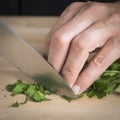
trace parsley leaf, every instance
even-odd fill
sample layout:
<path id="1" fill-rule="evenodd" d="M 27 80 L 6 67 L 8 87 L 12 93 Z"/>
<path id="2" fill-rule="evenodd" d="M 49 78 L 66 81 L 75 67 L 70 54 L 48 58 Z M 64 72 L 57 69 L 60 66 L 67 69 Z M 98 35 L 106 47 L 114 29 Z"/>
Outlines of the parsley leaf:
<path id="1" fill-rule="evenodd" d="M 11 105 L 13 107 L 19 107 L 19 104 L 17 100 L 16 102 Z"/>
<path id="2" fill-rule="evenodd" d="M 69 102 L 70 102 L 74 99 L 68 97 L 64 95 L 63 94 L 62 98 Z"/>
<path id="3" fill-rule="evenodd" d="M 97 96 L 98 98 L 102 98 L 109 94 L 113 93 L 120 85 L 120 59 L 118 60 L 111 65 L 96 81 L 90 86 L 86 92 L 87 92 L 87 96 L 90 98 L 94 96 Z"/>
<path id="4" fill-rule="evenodd" d="M 12 105 L 12 107 L 18 106 L 18 108 L 20 104 L 24 104 L 27 103 L 28 99 L 30 99 L 36 102 L 38 102 L 47 101 L 51 99 L 46 98 L 46 96 L 51 94 L 50 91 L 49 91 L 42 86 L 43 87 L 36 85 L 38 84 L 31 84 L 25 83 L 20 80 L 19 79 L 16 83 L 7 85 L 6 88 L 7 90 L 12 92 L 11 96 L 14 96 L 20 94 L 24 94 L 26 96 L 26 100 L 22 103 L 19 103 L 17 102 Z"/>
<path id="5" fill-rule="evenodd" d="M 32 99 L 36 102 L 44 101 L 45 100 L 45 96 L 42 92 L 38 91 L 35 91 L 35 92 L 32 98 L 34 98 Z"/>

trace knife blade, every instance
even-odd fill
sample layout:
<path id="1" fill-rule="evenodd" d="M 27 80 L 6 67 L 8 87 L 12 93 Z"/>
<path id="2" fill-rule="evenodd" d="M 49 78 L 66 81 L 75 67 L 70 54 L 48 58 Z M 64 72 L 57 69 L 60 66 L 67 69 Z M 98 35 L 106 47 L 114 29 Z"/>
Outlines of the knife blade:
<path id="1" fill-rule="evenodd" d="M 26 42 L 1 21 L 0 22 L 0 56 L 1 56 L 5 59 L 11 64 L 13 65 L 22 72 L 31 78 L 38 83 L 38 84 L 43 85 L 49 90 L 56 94 L 60 95 L 61 96 L 66 96 L 75 99 L 76 97 L 76 96 L 72 90 L 61 76 L 55 70 L 43 57 L 40 53 L 39 53 Z"/>

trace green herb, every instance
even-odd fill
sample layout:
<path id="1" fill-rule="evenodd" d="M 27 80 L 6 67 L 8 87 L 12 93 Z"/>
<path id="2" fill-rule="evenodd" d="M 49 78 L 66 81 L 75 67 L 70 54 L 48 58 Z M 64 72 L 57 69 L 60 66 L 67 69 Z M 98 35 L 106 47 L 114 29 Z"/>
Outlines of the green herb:
<path id="1" fill-rule="evenodd" d="M 74 99 L 68 97 L 64 95 L 63 94 L 62 98 L 69 102 L 70 102 Z"/>
<path id="2" fill-rule="evenodd" d="M 120 85 L 120 59 L 119 59 L 110 66 L 96 81 L 87 89 L 84 93 L 77 95 L 77 98 L 80 98 L 84 96 L 85 93 L 89 98 L 96 96 L 99 98 L 102 98 L 109 94 L 113 93 Z M 46 98 L 46 96 L 52 94 L 49 90 L 45 89 L 44 86 L 40 86 L 36 84 L 29 84 L 25 83 L 20 80 L 19 79 L 16 83 L 8 85 L 6 87 L 7 90 L 12 92 L 11 96 L 14 96 L 18 94 L 22 94 L 26 95 L 26 98 L 24 102 L 22 103 L 18 103 L 16 100 L 16 103 L 12 104 L 12 107 L 19 107 L 20 104 L 24 104 L 30 99 L 36 102 L 38 102 L 47 101 L 51 99 Z M 72 100 L 72 99 L 64 95 L 61 97 L 63 98 L 69 102 L 73 101 Z"/>
<path id="3" fill-rule="evenodd" d="M 19 107 L 19 104 L 17 100 L 16 102 L 11 105 L 13 107 Z"/>
<path id="4" fill-rule="evenodd" d="M 24 102 L 23 103 L 19 103 L 17 102 L 12 105 L 12 107 L 17 107 L 21 104 L 23 104 L 27 103 L 28 99 L 30 99 L 36 102 L 38 102 L 47 101 L 51 99 L 46 98 L 46 96 L 51 94 L 50 91 L 49 91 L 42 86 L 43 87 L 41 87 L 36 84 L 31 84 L 25 83 L 20 80 L 19 79 L 16 83 L 7 85 L 6 88 L 7 90 L 12 92 L 11 96 L 16 96 L 14 95 L 22 94 L 26 95 L 26 98 Z"/>
<path id="5" fill-rule="evenodd" d="M 35 91 L 34 95 L 33 96 L 33 100 L 36 102 L 38 102 L 46 100 L 44 94 L 43 93 L 39 91 Z"/>
<path id="6" fill-rule="evenodd" d="M 84 95 L 84 93 L 80 94 L 79 95 L 78 93 L 77 98 L 82 98 Z"/>
<path id="7" fill-rule="evenodd" d="M 12 84 L 6 86 L 6 88 L 8 91 L 12 91 L 14 96 L 15 93 L 15 95 L 18 94 L 23 93 L 24 92 L 26 87 L 27 87 L 27 84 L 24 83 L 20 80 L 19 79 L 16 83 Z"/>
<path id="8" fill-rule="evenodd" d="M 119 86 L 120 84 L 120 59 L 118 60 L 111 65 L 100 77 L 96 80 L 86 92 L 87 96 L 90 98 L 94 96 L 97 96 L 98 98 L 102 98 L 109 94 L 113 93 Z"/>
<path id="9" fill-rule="evenodd" d="M 36 90 L 36 86 L 34 85 L 29 85 L 27 89 L 25 89 L 27 90 L 23 92 L 27 95 L 27 96 L 32 97 L 34 94 Z"/>

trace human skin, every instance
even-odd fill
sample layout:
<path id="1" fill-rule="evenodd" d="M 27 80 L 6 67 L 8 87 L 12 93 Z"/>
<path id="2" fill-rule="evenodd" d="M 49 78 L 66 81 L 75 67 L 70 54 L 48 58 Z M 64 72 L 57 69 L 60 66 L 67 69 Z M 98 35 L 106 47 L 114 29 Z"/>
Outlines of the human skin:
<path id="1" fill-rule="evenodd" d="M 75 94 L 79 94 L 86 90 L 111 64 L 115 61 L 120 58 L 120 2 L 112 3 L 108 3 L 88 2 L 76 2 L 69 5 L 61 15 L 58 20 L 49 33 L 45 41 L 45 54 L 48 58 L 48 62 L 55 68 L 57 72 L 59 72 L 75 93 Z M 94 51 L 97 47 L 99 50 L 95 56 L 91 59 L 87 67 L 82 71 L 81 71 L 90 53 Z"/>

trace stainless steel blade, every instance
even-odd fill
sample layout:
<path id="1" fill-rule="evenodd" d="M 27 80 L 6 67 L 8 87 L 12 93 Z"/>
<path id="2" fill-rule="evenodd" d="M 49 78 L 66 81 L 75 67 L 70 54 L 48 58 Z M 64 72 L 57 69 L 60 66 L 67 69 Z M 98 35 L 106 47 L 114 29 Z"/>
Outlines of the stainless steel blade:
<path id="1" fill-rule="evenodd" d="M 45 86 L 48 89 L 58 95 L 62 96 L 64 95 L 74 99 L 76 96 L 71 89 L 64 80 L 48 63 L 40 54 L 27 43 L 16 34 L 7 27 L 4 23 L 0 21 L 0 55 L 4 58 L 10 63 L 15 66 L 21 71 L 23 72 L 34 80 L 39 84 L 41 84 Z"/>

